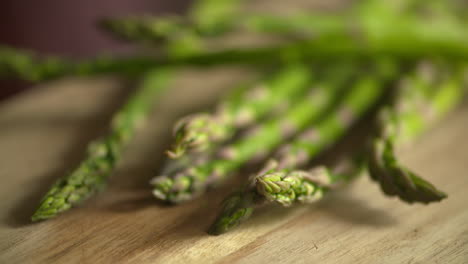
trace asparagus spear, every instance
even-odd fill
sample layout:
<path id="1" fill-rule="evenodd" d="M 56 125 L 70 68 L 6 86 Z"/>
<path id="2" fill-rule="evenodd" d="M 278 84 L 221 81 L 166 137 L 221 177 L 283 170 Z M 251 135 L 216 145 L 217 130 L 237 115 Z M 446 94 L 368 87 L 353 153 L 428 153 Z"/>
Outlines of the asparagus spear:
<path id="1" fill-rule="evenodd" d="M 350 73 L 338 71 L 333 71 L 333 73 L 341 72 L 342 76 L 337 76 L 327 83 L 322 83 L 312 90 L 312 94 L 298 102 L 294 105 L 283 115 L 259 125 L 253 129 L 251 133 L 247 133 L 246 137 L 226 146 L 219 150 L 218 154 L 221 158 L 206 163 L 199 166 L 190 167 L 184 172 L 172 175 L 165 175 L 155 178 L 152 182 L 153 186 L 153 194 L 159 199 L 174 203 L 182 202 L 193 198 L 201 194 L 208 188 L 222 181 L 245 162 L 258 156 L 267 153 L 277 146 L 283 140 L 304 129 L 310 123 L 318 119 L 326 110 L 332 106 L 338 96 L 340 84 L 346 81 L 349 77 Z"/>
<path id="2" fill-rule="evenodd" d="M 112 120 L 110 133 L 106 136 L 91 143 L 88 149 L 86 158 L 79 164 L 77 168 L 68 175 L 58 180 L 47 193 L 42 200 L 39 207 L 32 217 L 33 221 L 43 220 L 51 218 L 77 205 L 92 195 L 103 187 L 113 168 L 121 155 L 123 148 L 133 135 L 137 127 L 145 118 L 150 109 L 154 98 L 162 92 L 167 85 L 168 79 L 170 76 L 169 70 L 164 70 L 160 69 L 147 73 L 142 83 L 140 88 L 116 114 Z"/>
<path id="3" fill-rule="evenodd" d="M 331 188 L 327 185 L 322 184 L 324 180 L 330 184 L 348 179 L 349 177 L 344 174 L 332 174 L 329 170 L 324 167 L 318 167 L 308 171 L 295 170 L 293 171 L 284 170 L 278 171 L 276 170 L 268 171 L 250 179 L 249 184 L 244 191 L 235 192 L 229 195 L 223 202 L 221 211 L 216 219 L 207 232 L 213 235 L 219 235 L 226 232 L 239 225 L 250 217 L 256 208 L 263 205 L 274 202 L 287 206 L 291 205 L 298 202 L 303 203 L 311 203 L 321 199 L 325 193 Z"/>
<path id="4" fill-rule="evenodd" d="M 67 75 L 93 75 L 113 73 L 123 73 L 132 74 L 144 71 L 155 67 L 168 66 L 210 66 L 223 64 L 228 65 L 252 65 L 270 64 L 283 61 L 285 57 L 295 56 L 304 60 L 312 60 L 316 62 L 339 62 L 360 59 L 370 59 L 376 56 L 391 56 L 401 61 L 414 62 L 426 57 L 439 57 L 443 59 L 455 61 L 463 61 L 468 59 L 468 47 L 465 40 L 455 37 L 445 38 L 442 30 L 430 31 L 430 27 L 426 27 L 423 33 L 419 33 L 419 28 L 390 32 L 375 30 L 376 37 L 363 42 L 357 38 L 349 36 L 333 36 L 333 34 L 321 36 L 311 40 L 301 40 L 273 46 L 267 46 L 255 48 L 229 49 L 213 52 L 205 52 L 183 56 L 142 56 L 136 55 L 125 57 L 116 57 L 100 56 L 86 60 L 73 62 L 62 58 L 57 62 L 49 63 L 55 59 L 44 58 L 40 60 L 33 54 L 9 48 L 2 48 L 0 54 L 0 76 L 9 76 L 28 80 L 37 81 L 57 78 Z M 25 64 L 17 63 L 15 58 L 24 58 Z M 50 67 L 51 64 L 60 66 Z"/>
<path id="5" fill-rule="evenodd" d="M 310 80 L 310 71 L 308 66 L 293 64 L 285 67 L 269 80 L 264 83 L 257 84 L 250 92 L 244 88 L 238 93 L 228 98 L 220 104 L 214 114 L 203 113 L 191 115 L 180 120 L 174 127 L 174 134 L 175 140 L 173 148 L 167 152 L 170 158 L 179 158 L 187 151 L 193 151 L 197 152 L 204 151 L 217 142 L 221 142 L 232 137 L 236 131 L 253 123 L 262 118 L 272 110 L 274 106 L 286 103 L 304 93 Z"/>
<path id="6" fill-rule="evenodd" d="M 376 101 L 382 93 L 385 80 L 394 74 L 392 68 L 389 72 L 385 71 L 377 75 L 365 76 L 358 80 L 349 91 L 341 105 L 336 107 L 328 116 L 307 130 L 277 152 L 274 159 L 267 162 L 263 169 L 249 180 L 248 186 L 244 192 L 237 192 L 226 198 L 227 204 L 223 204 L 223 209 L 209 229 L 210 234 L 218 235 L 230 230 L 249 218 L 257 204 L 267 200 L 276 201 L 286 205 L 292 204 L 297 199 L 305 201 L 311 201 L 321 198 L 326 187 L 318 188 L 317 183 L 329 184 L 343 179 L 343 176 L 331 176 L 326 169 L 322 168 L 310 172 L 298 171 L 296 169 L 312 159 L 323 150 L 342 136 L 352 123 L 365 113 Z M 250 197 L 257 197 L 255 200 Z M 230 206 L 224 209 L 226 205 Z"/>
<path id="7" fill-rule="evenodd" d="M 114 19 L 105 19 L 100 22 L 101 26 L 115 35 L 128 40 L 146 42 L 153 42 L 158 43 L 166 41 L 175 41 L 185 43 L 187 47 L 190 45 L 194 45 L 200 48 L 202 40 L 199 38 L 203 36 L 222 33 L 226 31 L 226 27 L 239 19 L 241 3 L 245 0 L 199 0 L 198 4 L 193 6 L 189 12 L 187 18 L 176 16 L 156 16 L 158 17 L 148 16 L 129 17 Z"/>
<path id="8" fill-rule="evenodd" d="M 300 14 L 289 17 L 281 17 L 273 15 L 263 14 L 251 14 L 243 15 L 230 23 L 223 23 L 217 26 L 218 30 L 213 30 L 212 27 L 207 28 L 194 24 L 187 19 L 171 16 L 160 16 L 128 17 L 112 19 L 106 19 L 101 22 L 101 26 L 115 35 L 126 40 L 152 44 L 163 43 L 175 39 L 194 38 L 198 37 L 198 42 L 203 38 L 222 36 L 231 31 L 240 30 L 258 33 L 265 33 L 281 35 L 300 34 L 310 35 L 312 33 L 344 31 L 349 27 L 345 20 L 337 16 L 313 14 Z"/>
<path id="9" fill-rule="evenodd" d="M 213 235 L 218 235 L 226 232 L 237 226 L 249 218 L 253 213 L 255 208 L 272 203 L 276 203 L 286 207 L 296 204 L 313 203 L 322 199 L 324 195 L 330 191 L 337 189 L 360 174 L 363 162 L 362 153 L 359 153 L 351 158 L 342 159 L 335 165 L 333 171 L 325 166 L 316 166 L 307 170 L 287 169 L 277 170 L 278 165 L 276 160 L 269 160 L 261 171 L 251 177 L 243 191 L 234 192 L 228 196 L 221 205 L 222 209 L 218 216 L 207 232 Z"/>
<path id="10" fill-rule="evenodd" d="M 417 202 L 426 204 L 444 199 L 448 196 L 430 183 L 402 165 L 398 160 L 394 152 L 395 148 L 403 146 L 419 135 L 433 124 L 444 116 L 459 103 L 464 91 L 462 79 L 463 75 L 462 70 L 456 69 L 459 71 L 445 77 L 440 84 L 434 84 L 424 76 L 424 72 L 420 70 L 410 79 L 402 83 L 394 105 L 381 110 L 379 122 L 380 132 L 373 141 L 369 157 L 369 171 L 371 178 L 379 183 L 383 192 L 390 196 L 397 196 L 402 200 L 409 203 Z"/>
<path id="11" fill-rule="evenodd" d="M 52 56 L 48 57 L 44 56 L 40 56 L 32 52 L 4 46 L 0 46 L 0 78 L 17 78 L 33 82 L 43 81 L 60 78 L 68 75 L 87 76 L 91 76 L 112 73 L 124 73 L 130 75 L 137 73 L 141 73 L 156 67 L 161 67 L 164 63 L 158 59 L 152 58 L 148 56 L 114 57 L 104 55 L 100 55 L 94 58 L 86 59 L 78 61 Z"/>
<path id="12" fill-rule="evenodd" d="M 189 21 L 180 19 L 176 20 L 171 17 L 148 17 L 140 18 L 132 17 L 107 20 L 106 23 L 115 34 L 124 36 L 128 39 L 145 40 L 155 40 L 170 39 L 174 37 L 197 34 L 203 36 L 219 35 L 238 29 L 260 33 L 267 33 L 279 35 L 296 35 L 309 36 L 314 34 L 340 36 L 344 39 L 351 38 L 350 32 L 357 33 L 371 42 L 378 42 L 385 45 L 386 41 L 380 42 L 381 35 L 398 33 L 399 37 L 404 38 L 406 34 L 417 35 L 421 38 L 430 38 L 442 40 L 450 38 L 456 41 L 467 42 L 467 36 L 464 29 L 466 27 L 462 22 L 451 19 L 442 10 L 448 8 L 439 8 L 450 6 L 448 3 L 440 4 L 435 8 L 431 6 L 429 15 L 424 16 L 427 12 L 415 12 L 414 1 L 408 1 L 404 3 L 388 3 L 384 1 L 367 0 L 362 2 L 349 11 L 336 14 L 302 13 L 297 13 L 291 16 L 283 17 L 275 15 L 248 13 L 237 14 L 237 19 L 228 20 L 224 23 L 216 23 L 218 30 L 213 31 Z M 417 9 L 428 9 L 426 4 Z M 431 23 L 431 27 L 426 26 L 429 19 Z"/>

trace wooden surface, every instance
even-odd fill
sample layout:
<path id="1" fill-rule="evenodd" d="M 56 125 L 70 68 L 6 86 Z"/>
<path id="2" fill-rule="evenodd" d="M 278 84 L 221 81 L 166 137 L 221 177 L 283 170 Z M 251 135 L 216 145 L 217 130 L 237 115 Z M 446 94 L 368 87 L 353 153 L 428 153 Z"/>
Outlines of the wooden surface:
<path id="1" fill-rule="evenodd" d="M 148 181 L 161 165 L 163 148 L 167 147 L 171 125 L 177 116 L 202 108 L 222 92 L 220 88 L 243 73 L 219 70 L 203 73 L 187 72 L 155 109 L 148 126 L 139 132 L 136 140 L 132 142 L 111 179 L 108 189 L 80 207 L 49 221 L 33 224 L 28 220 L 42 195 L 55 179 L 73 168 L 82 156 L 86 142 L 104 132 L 109 115 L 122 102 L 126 89 L 113 79 L 57 81 L 32 90 L 0 105 L 0 263 L 271 263 L 468 263 L 468 177 L 468 107 L 462 108 L 418 141 L 414 147 L 403 154 L 406 163 L 449 193 L 449 199 L 431 206 L 407 205 L 398 200 L 384 197 L 377 186 L 364 177 L 348 188 L 315 205 L 290 208 L 268 207 L 258 211 L 247 223 L 230 233 L 215 237 L 207 235 L 205 231 L 217 212 L 219 201 L 231 188 L 225 187 L 192 202 L 174 208 L 158 204 L 151 196 Z"/>

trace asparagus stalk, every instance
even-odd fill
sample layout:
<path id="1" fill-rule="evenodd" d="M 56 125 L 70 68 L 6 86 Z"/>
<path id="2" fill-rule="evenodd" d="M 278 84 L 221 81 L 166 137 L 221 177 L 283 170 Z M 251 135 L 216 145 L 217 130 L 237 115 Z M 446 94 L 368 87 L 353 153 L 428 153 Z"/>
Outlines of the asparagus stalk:
<path id="1" fill-rule="evenodd" d="M 0 76 L 8 76 L 36 81 L 58 78 L 67 75 L 94 75 L 114 73 L 134 74 L 156 67 L 179 66 L 189 66 L 240 65 L 249 66 L 281 62 L 292 55 L 305 61 L 328 62 L 339 62 L 360 59 L 371 59 L 377 56 L 390 56 L 401 61 L 414 62 L 429 57 L 439 57 L 443 59 L 455 61 L 468 61 L 468 47 L 465 40 L 461 40 L 457 37 L 441 38 L 441 31 L 420 33 L 416 28 L 409 30 L 390 32 L 375 30 L 376 37 L 363 42 L 357 38 L 346 36 L 323 35 L 311 40 L 301 40 L 273 46 L 267 46 L 255 48 L 229 49 L 213 52 L 205 52 L 181 56 L 140 56 L 116 57 L 100 56 L 86 60 L 73 62 L 68 60 L 62 59 L 57 62 L 51 63 L 54 59 L 45 58 L 39 59 L 33 54 L 9 48 L 2 48 L 0 54 Z M 15 58 L 24 58 L 25 64 L 17 63 Z"/>
<path id="2" fill-rule="evenodd" d="M 269 201 L 275 201 L 285 205 L 289 205 L 297 201 L 310 202 L 320 199 L 327 188 L 324 186 L 344 179 L 345 176 L 330 174 L 326 168 L 321 167 L 308 172 L 296 170 L 297 168 L 304 165 L 316 156 L 328 146 L 339 139 L 354 121 L 364 114 L 376 101 L 382 93 L 385 80 L 393 75 L 393 70 L 378 75 L 364 76 L 355 83 L 353 88 L 349 90 L 342 104 L 338 106 L 325 118 L 307 130 L 277 152 L 275 158 L 266 163 L 263 169 L 249 180 L 248 186 L 244 192 L 231 194 L 227 199 L 229 208 L 223 208 L 208 232 L 215 235 L 227 232 L 249 218 L 257 205 Z M 258 197 L 251 200 L 250 197 Z M 323 186 L 319 187 L 320 182 Z"/>
<path id="3" fill-rule="evenodd" d="M 439 120 L 444 116 L 460 102 L 464 91 L 462 79 L 464 75 L 460 69 L 444 78 L 441 83 L 435 84 L 425 78 L 425 73 L 420 69 L 411 78 L 402 83 L 394 105 L 381 110 L 379 122 L 380 132 L 373 141 L 369 157 L 369 173 L 372 179 L 378 182 L 383 192 L 390 196 L 396 196 L 407 203 L 429 203 L 439 201 L 447 197 L 445 193 L 439 190 L 429 182 L 419 176 L 401 164 L 395 154 L 395 148 L 403 146 L 408 143 L 430 127 L 435 122 Z"/>
<path id="4" fill-rule="evenodd" d="M 380 36 L 398 34 L 394 37 L 403 38 L 408 34 L 435 40 L 448 40 L 465 42 L 468 40 L 464 29 L 466 26 L 461 22 L 450 18 L 446 13 L 440 11 L 449 5 L 445 3 L 435 8 L 431 6 L 429 16 L 419 15 L 423 12 L 414 12 L 415 1 L 408 1 L 404 3 L 389 3 L 382 1 L 368 0 L 361 3 L 350 11 L 337 14 L 297 13 L 292 16 L 282 17 L 273 15 L 248 13 L 238 14 L 237 19 L 227 20 L 223 23 L 217 23 L 218 31 L 209 30 L 189 21 L 180 19 L 176 20 L 171 17 L 154 17 L 113 19 L 106 21 L 106 24 L 114 25 L 109 28 L 118 35 L 124 35 L 127 39 L 146 40 L 153 40 L 170 39 L 176 36 L 185 36 L 189 28 L 188 35 L 198 34 L 200 36 L 220 35 L 238 29 L 259 33 L 267 33 L 279 35 L 289 35 L 293 34 L 308 37 L 315 34 L 322 35 L 339 36 L 345 40 L 351 37 L 350 33 L 359 34 L 369 42 L 375 42 L 381 45 L 388 45 L 387 41 L 382 41 Z M 429 19 L 432 26 L 426 26 Z M 426 9 L 427 5 L 418 7 Z"/>
<path id="5" fill-rule="evenodd" d="M 110 133 L 106 136 L 90 143 L 87 153 L 87 157 L 79 164 L 77 168 L 68 175 L 60 179 L 54 184 L 41 201 L 39 207 L 32 217 L 33 221 L 43 220 L 51 218 L 77 205 L 89 197 L 102 188 L 119 158 L 123 149 L 126 144 L 132 137 L 139 124 L 144 121 L 151 107 L 154 98 L 162 92 L 167 85 L 170 75 L 169 70 L 159 69 L 146 74 L 140 88 L 115 115 L 112 120 Z"/>
<path id="6" fill-rule="evenodd" d="M 220 104 L 214 114 L 203 113 L 191 115 L 182 119 L 175 125 L 174 132 L 175 141 L 172 149 L 167 152 L 170 158 L 179 158 L 187 151 L 191 151 L 198 152 L 206 150 L 215 143 L 224 141 L 232 137 L 237 130 L 249 126 L 263 117 L 273 110 L 274 106 L 281 104 L 286 104 L 305 92 L 307 83 L 310 82 L 310 71 L 308 66 L 293 64 L 285 67 L 269 80 L 258 84 L 250 91 L 244 88 L 240 89 L 240 92 L 228 98 Z"/>
<path id="7" fill-rule="evenodd" d="M 336 174 L 329 171 L 326 167 L 320 166 L 307 171 L 297 170 L 269 170 L 257 176 L 250 179 L 248 187 L 243 191 L 235 192 L 229 195 L 223 202 L 221 212 L 209 229 L 208 233 L 214 235 L 219 235 L 228 231 L 246 221 L 253 213 L 255 208 L 271 203 L 278 203 L 284 206 L 289 206 L 296 203 L 312 203 L 321 199 L 325 193 L 332 189 L 330 185 L 340 182 L 347 181 L 351 176 L 347 174 Z"/>
<path id="8" fill-rule="evenodd" d="M 253 128 L 251 133 L 247 133 L 246 137 L 242 138 L 235 142 L 220 149 L 217 155 L 221 158 L 213 160 L 204 164 L 187 168 L 184 172 L 172 175 L 164 175 L 156 178 L 152 181 L 153 187 L 153 194 L 159 199 L 173 203 L 177 203 L 192 199 L 201 194 L 208 188 L 221 182 L 244 163 L 257 156 L 265 154 L 272 150 L 285 139 L 301 131 L 310 123 L 315 121 L 321 116 L 334 104 L 339 92 L 340 84 L 346 81 L 351 73 L 341 72 L 342 76 L 335 76 L 334 80 L 319 84 L 314 90 L 313 88 L 311 95 L 301 100 L 294 105 L 285 113 L 275 119 L 269 120 Z M 334 74 L 340 71 L 333 71 Z"/>
<path id="9" fill-rule="evenodd" d="M 94 58 L 86 59 L 78 61 L 52 56 L 48 57 L 39 56 L 32 52 L 4 46 L 0 46 L 0 78 L 16 78 L 34 82 L 50 80 L 59 78 L 70 75 L 83 76 L 92 76 L 113 73 L 124 73 L 130 75 L 147 71 L 156 67 L 162 67 L 164 63 L 159 59 L 142 56 L 120 57 L 120 58 L 101 55 Z"/>
<path id="10" fill-rule="evenodd" d="M 168 53 L 172 56 L 181 56 L 195 54 L 202 51 L 206 51 L 206 47 L 202 36 L 201 31 L 206 33 L 218 31 L 223 25 L 231 23 L 239 13 L 242 0 L 199 0 L 189 11 L 188 18 L 177 16 L 165 16 L 154 18 L 148 16 L 135 18 L 130 17 L 122 19 L 105 19 L 100 22 L 101 26 L 108 31 L 119 37 L 127 40 L 151 43 L 171 43 L 166 47 Z"/>
<path id="11" fill-rule="evenodd" d="M 234 3 L 241 0 L 229 0 L 219 1 L 207 0 L 194 7 L 193 18 L 195 27 L 188 27 L 182 23 L 180 18 L 167 17 L 160 20 L 147 18 L 141 21 L 127 20 L 109 22 L 114 31 L 133 32 L 142 31 L 141 38 L 157 38 L 176 35 L 188 35 L 187 40 L 169 37 L 170 42 L 169 49 L 176 50 L 167 57 L 133 56 L 124 58 L 118 57 L 101 56 L 76 62 L 55 57 L 48 57 L 40 59 L 34 54 L 6 47 L 0 47 L 0 76 L 12 76 L 32 81 L 38 81 L 56 78 L 66 75 L 91 75 L 111 73 L 135 73 L 168 64 L 173 65 L 188 65 L 245 64 L 270 63 L 274 61 L 280 61 L 292 53 L 307 60 L 328 60 L 340 58 L 373 57 L 382 54 L 395 56 L 401 59 L 417 61 L 422 58 L 438 56 L 456 60 L 468 60 L 466 22 L 458 19 L 444 8 L 429 6 L 431 13 L 429 17 L 431 22 L 429 27 L 426 19 L 413 15 L 416 12 L 404 12 L 403 8 L 395 8 L 396 4 L 372 0 L 366 1 L 348 15 L 336 15 L 298 14 L 290 18 L 286 18 L 257 14 L 252 14 L 240 19 L 232 19 L 235 8 Z M 207 28 L 230 23 L 240 24 L 253 30 L 279 33 L 304 32 L 320 33 L 318 39 L 294 42 L 278 46 L 247 49 L 236 49 L 196 53 L 190 51 L 199 49 L 195 35 L 200 35 L 203 30 L 197 29 L 197 25 L 208 24 Z M 364 42 L 351 35 L 349 25 L 357 22 L 352 31 L 361 33 Z M 411 6 L 412 1 L 402 6 Z M 216 11 L 221 13 L 215 16 Z M 185 56 L 173 56 L 181 54 Z"/>
<path id="12" fill-rule="evenodd" d="M 270 165 L 260 173 L 251 177 L 243 191 L 234 192 L 226 197 L 221 206 L 221 211 L 207 232 L 212 235 L 220 235 L 236 227 L 245 221 L 250 218 L 256 208 L 271 203 L 277 203 L 286 207 L 299 203 L 313 203 L 321 200 L 326 193 L 337 188 L 337 187 L 353 178 L 359 171 L 356 166 L 352 168 L 354 170 L 343 173 L 332 172 L 326 166 L 317 166 L 309 170 L 277 170 L 274 161 L 269 161 Z"/>
<path id="13" fill-rule="evenodd" d="M 108 31 L 119 37 L 129 41 L 134 41 L 151 44 L 163 43 L 175 39 L 182 40 L 180 39 L 198 37 L 198 42 L 203 38 L 207 38 L 221 36 L 231 31 L 239 30 L 257 33 L 262 33 L 286 35 L 290 35 L 295 33 L 301 35 L 309 35 L 313 33 L 346 31 L 349 26 L 345 20 L 337 16 L 313 14 L 296 14 L 290 17 L 281 17 L 273 15 L 263 14 L 247 14 L 228 23 L 222 23 L 214 31 L 212 27 L 206 28 L 179 17 L 169 16 L 160 17 L 160 16 L 130 17 L 111 19 L 106 19 L 101 22 L 101 26 Z"/>
<path id="14" fill-rule="evenodd" d="M 291 170 L 287 169 L 277 170 L 277 164 L 275 160 L 270 160 L 262 171 L 251 177 L 243 191 L 234 192 L 228 196 L 221 205 L 222 209 L 213 223 L 209 228 L 208 233 L 214 235 L 220 235 L 236 227 L 245 221 L 250 218 L 256 208 L 269 204 L 274 203 L 287 207 L 296 204 L 307 204 L 316 202 L 322 199 L 326 193 L 339 187 L 359 174 L 360 170 L 359 162 L 349 160 L 344 160 L 346 168 L 340 172 L 336 169 L 333 171 L 324 166 L 316 166 L 308 170 Z"/>
<path id="15" fill-rule="evenodd" d="M 187 18 L 176 16 L 156 16 L 158 17 L 148 16 L 129 17 L 114 19 L 104 19 L 99 23 L 103 28 L 117 36 L 127 40 L 153 43 L 168 42 L 166 41 L 174 42 L 174 40 L 185 43 L 187 47 L 190 45 L 194 45 L 200 48 L 202 41 L 200 37 L 210 35 L 226 32 L 226 27 L 239 19 L 241 3 L 245 0 L 200 0 L 189 12 Z"/>

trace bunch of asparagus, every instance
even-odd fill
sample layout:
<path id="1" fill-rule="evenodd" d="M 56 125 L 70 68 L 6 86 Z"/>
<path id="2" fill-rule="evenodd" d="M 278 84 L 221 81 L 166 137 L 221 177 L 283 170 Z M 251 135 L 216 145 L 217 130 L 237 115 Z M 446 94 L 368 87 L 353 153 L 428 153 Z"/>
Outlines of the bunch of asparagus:
<path id="1" fill-rule="evenodd" d="M 187 16 L 135 17 L 105 19 L 99 22 L 100 27 L 119 38 L 149 47 L 158 47 L 161 53 L 122 57 L 102 56 L 80 61 L 51 57 L 40 57 L 31 53 L 6 47 L 0 49 L 0 75 L 35 81 L 42 81 L 70 75 L 96 75 L 106 73 L 126 74 L 131 77 L 143 76 L 141 87 L 113 117 L 108 135 L 90 143 L 86 157 L 72 172 L 56 182 L 45 196 L 33 217 L 33 221 L 48 219 L 81 203 L 103 187 L 125 146 L 131 139 L 140 123 L 146 119 L 156 98 L 176 75 L 179 68 L 190 66 L 217 66 L 223 64 L 240 65 L 259 72 L 259 78 L 237 86 L 210 111 L 192 114 L 179 120 L 173 128 L 174 142 L 167 152 L 168 158 L 163 170 L 151 182 L 152 192 L 157 199 L 173 204 L 189 201 L 222 184 L 252 163 L 260 164 L 257 171 L 250 174 L 243 187 L 227 196 L 217 217 L 209 230 L 210 234 L 221 234 L 237 226 L 249 218 L 257 207 L 270 203 L 289 206 L 299 203 L 314 203 L 331 191 L 335 191 L 366 170 L 371 178 L 379 184 L 384 194 L 398 197 L 406 203 L 429 203 L 445 199 L 447 195 L 400 163 L 395 151 L 412 141 L 457 106 L 466 91 L 466 62 L 468 58 L 468 37 L 464 29 L 466 24 L 450 3 L 439 1 L 429 4 L 419 0 L 393 1 L 367 0 L 340 14 L 299 13 L 285 17 L 241 11 L 241 0 L 197 0 Z M 367 114 L 369 123 L 376 123 L 377 128 L 367 147 L 363 147 L 338 162 L 347 165 L 345 170 L 314 163 L 315 158 L 338 143 Z M 275 36 L 284 40 L 280 45 L 238 49 L 234 47 L 210 52 L 209 44 L 213 39 L 239 32 L 250 32 Z M 392 100 L 381 100 L 391 94 Z"/>

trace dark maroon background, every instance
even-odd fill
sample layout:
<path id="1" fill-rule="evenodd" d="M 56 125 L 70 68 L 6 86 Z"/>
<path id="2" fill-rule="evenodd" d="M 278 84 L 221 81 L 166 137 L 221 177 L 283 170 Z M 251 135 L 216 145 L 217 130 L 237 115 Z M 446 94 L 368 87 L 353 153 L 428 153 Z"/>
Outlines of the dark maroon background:
<path id="1" fill-rule="evenodd" d="M 95 24 L 98 19 L 104 17 L 134 14 L 182 13 L 189 4 L 189 0 L 87 0 L 68 1 L 64 0 L 0 0 L 0 44 L 35 50 L 43 54 L 55 54 L 73 57 L 80 57 L 93 55 L 101 51 L 121 53 L 131 50 L 131 46 L 114 40 L 97 29 Z M 0 100 L 28 87 L 25 83 L 0 81 Z"/>

